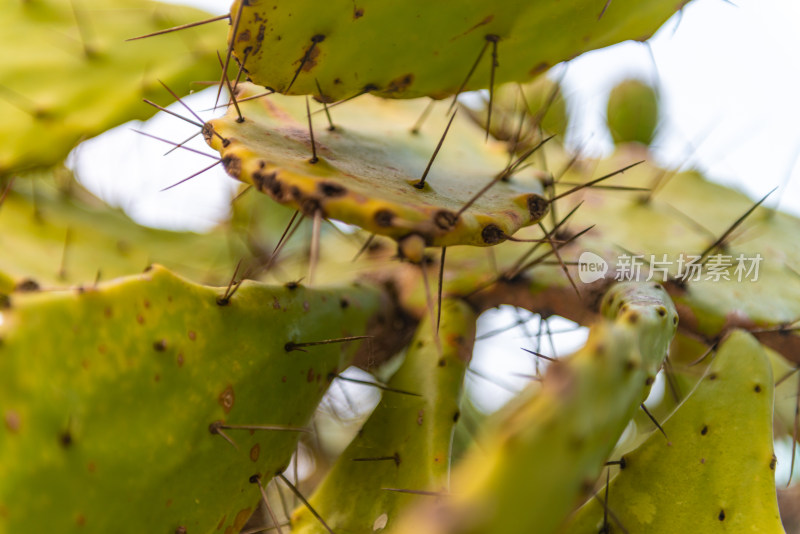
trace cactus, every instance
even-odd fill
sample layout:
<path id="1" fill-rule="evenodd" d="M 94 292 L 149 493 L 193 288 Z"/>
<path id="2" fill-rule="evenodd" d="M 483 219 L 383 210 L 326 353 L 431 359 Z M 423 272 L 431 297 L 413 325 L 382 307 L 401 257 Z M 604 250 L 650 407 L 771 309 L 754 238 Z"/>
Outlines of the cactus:
<path id="1" fill-rule="evenodd" d="M 253 474 L 273 476 L 287 467 L 297 439 L 331 380 L 351 361 L 359 341 L 315 344 L 326 340 L 364 335 L 368 319 L 379 309 L 376 293 L 366 288 L 315 290 L 245 284 L 227 306 L 217 304 L 222 290 L 192 284 L 157 266 L 147 272 L 82 291 L 14 294 L 0 326 L 0 373 L 16 378 L 0 391 L 5 428 L 0 437 L 0 532 L 170 532 L 181 526 L 189 532 L 211 532 L 218 528 L 237 533 L 252 512 L 259 491 L 248 481 Z M 323 320 L 334 312 L 343 319 L 339 323 Z M 259 425 L 278 426 L 278 430 L 258 429 Z M 298 397 L 291 403 L 281 402 L 289 395 Z M 39 377 L 46 368 L 47 380 Z"/>
<path id="2" fill-rule="evenodd" d="M 746 532 L 783 533 L 777 506 L 774 476 L 776 461 L 772 448 L 772 414 L 773 380 L 769 360 L 755 338 L 742 331 L 734 331 L 722 344 L 706 374 L 691 394 L 662 425 L 667 438 L 656 432 L 636 450 L 622 457 L 619 471 L 608 487 L 607 498 L 603 489 L 579 511 L 564 531 L 569 533 L 624 532 Z"/>
<path id="3" fill-rule="evenodd" d="M 636 142 L 645 145 L 649 145 L 653 139 L 658 122 L 658 105 L 656 93 L 649 85 L 637 80 L 625 80 L 613 88 L 610 94 L 607 106 L 607 121 L 610 132 L 615 143 Z"/>
<path id="4" fill-rule="evenodd" d="M 451 134 L 446 138 L 426 182 L 422 178 L 448 120 L 440 113 L 447 104 L 435 105 L 426 133 L 414 134 L 409 130 L 426 104 L 419 102 L 393 102 L 365 96 L 331 130 L 317 127 L 312 134 L 307 127 L 311 119 L 303 99 L 273 96 L 269 99 L 248 100 L 229 110 L 226 117 L 210 121 L 207 136 L 208 143 L 220 152 L 227 171 L 231 176 L 251 184 L 276 200 L 313 216 L 316 212 L 400 240 L 419 235 L 428 246 L 446 246 L 458 244 L 492 245 L 507 239 L 521 227 L 539 221 L 548 210 L 539 184 L 528 171 L 518 173 L 511 167 L 501 146 L 495 143 L 484 145 L 483 133 L 466 118 L 454 117 Z M 237 98 L 244 100 L 264 93 L 253 86 L 240 84 Z"/>
<path id="5" fill-rule="evenodd" d="M 607 118 L 619 144 L 613 156 L 597 161 L 569 153 L 561 143 L 567 119 L 555 83 L 543 77 L 519 87 L 557 61 L 621 40 L 646 38 L 680 4 L 623 0 L 598 5 L 585 2 L 434 5 L 357 2 L 234 2 L 229 18 L 229 54 L 208 60 L 213 40 L 225 42 L 221 24 L 124 44 L 120 40 L 204 16 L 196 11 L 152 5 L 117 16 L 130 0 L 103 0 L 90 10 L 79 0 L 7 2 L 0 40 L 31 43 L 0 63 L 0 109 L 7 119 L 0 154 L 0 532 L 235 534 L 264 531 L 331 532 L 681 532 L 693 529 L 780 532 L 774 497 L 771 406 L 776 400 L 777 436 L 797 435 L 797 382 L 783 379 L 776 398 L 766 352 L 777 377 L 788 378 L 800 360 L 797 220 L 691 172 L 677 172 L 657 165 L 639 143 L 651 142 L 657 111 L 650 98 L 615 89 Z M 151 111 L 131 104 L 165 84 L 183 95 L 190 79 L 218 77 L 221 62 L 230 105 L 225 115 L 198 126 L 230 175 L 243 182 L 229 221 L 203 235 L 145 229 L 91 197 L 57 167 L 77 140 Z M 592 327 L 587 345 L 569 357 L 549 361 L 525 391 L 497 414 L 479 414 L 469 399 L 458 407 L 478 314 L 508 303 L 548 317 L 555 313 Z M 321 396 L 350 364 L 382 377 L 396 369 L 380 402 L 351 443 L 331 453 L 334 431 L 323 430 L 302 443 L 314 462 L 298 454 L 293 465 L 315 471 L 295 486 L 283 474 L 299 442 L 333 400 Z M 639 254 L 674 261 L 682 255 L 760 257 L 758 281 L 738 281 L 735 266 L 715 265 L 718 279 L 684 279 L 673 269 L 644 283 L 617 283 L 624 258 Z M 639 410 L 660 367 L 672 386 L 692 396 L 667 395 Z M 434 100 L 475 88 L 490 89 L 484 108 Z M 274 514 L 268 499 L 289 487 L 303 498 L 293 513 Z M 584 255 L 607 264 L 605 272 L 582 279 Z M 64 61 L 45 49 L 63 36 L 73 38 Z M 608 463 L 618 476 L 595 495 Z M 642 123 L 629 117 L 642 99 L 648 101 Z M 464 420 L 486 422 L 475 439 Z M 327 223 L 333 219 L 356 225 L 343 231 Z M 107 11 L 104 24 L 95 24 L 97 6 Z M 259 506 L 274 517 L 265 526 Z"/>
<path id="6" fill-rule="evenodd" d="M 538 385 L 498 420 L 482 447 L 464 461 L 455 474 L 453 499 L 439 509 L 415 516 L 395 532 L 399 534 L 414 532 L 459 532 L 480 533 L 553 532 L 575 504 L 587 482 L 595 479 L 627 423 L 646 396 L 666 353 L 677 324 L 677 315 L 665 291 L 658 285 L 621 284 L 612 288 L 604 298 L 602 312 L 606 319 L 594 326 L 585 347 L 568 359 L 554 363 Z M 560 480 L 557 487 L 541 484 L 542 480 Z"/>
<path id="7" fill-rule="evenodd" d="M 491 82 L 525 81 L 555 65 L 587 51 L 630 39 L 645 40 L 682 5 L 663 1 L 642 4 L 631 0 L 617 0 L 610 6 L 586 1 L 488 4 L 474 0 L 453 5 L 432 5 L 421 1 L 390 4 L 344 0 L 331 1 L 322 6 L 313 1 L 260 3 L 236 0 L 231 9 L 232 24 L 229 39 L 233 52 L 254 82 L 288 94 L 312 94 L 328 101 L 339 100 L 368 92 L 391 98 L 443 97 L 460 91 L 488 87 Z M 369 43 L 368 51 L 361 50 L 365 42 Z"/>
<path id="8" fill-rule="evenodd" d="M 438 330 L 439 342 L 433 338 L 430 318 L 423 321 L 409 347 L 403 364 L 388 385 L 396 391 L 387 391 L 368 420 L 310 499 L 311 506 L 335 532 L 369 532 L 393 526 L 401 511 L 416 499 L 412 492 L 439 492 L 447 490 L 452 430 L 460 415 L 458 401 L 465 370 L 471 354 L 475 315 L 464 302 L 444 301 Z M 293 532 L 309 534 L 326 531 L 306 507 L 300 507 L 292 520 Z"/>
<path id="9" fill-rule="evenodd" d="M 157 110 L 141 104 L 142 97 L 166 103 L 170 97 L 159 81 L 184 94 L 189 82 L 218 76 L 213 51 L 221 43 L 214 35 L 196 29 L 161 38 L 160 43 L 152 40 L 123 43 L 125 39 L 132 38 L 181 24 L 207 19 L 208 15 L 199 10 L 139 0 L 47 0 L 25 1 L 5 0 L 2 5 L 3 16 L 0 22 L 0 38 L 3 49 L 18 51 L 6 56 L 0 64 L 0 139 L 0 178 L 33 168 L 53 166 L 61 162 L 77 142 L 129 120 L 149 117 Z"/>

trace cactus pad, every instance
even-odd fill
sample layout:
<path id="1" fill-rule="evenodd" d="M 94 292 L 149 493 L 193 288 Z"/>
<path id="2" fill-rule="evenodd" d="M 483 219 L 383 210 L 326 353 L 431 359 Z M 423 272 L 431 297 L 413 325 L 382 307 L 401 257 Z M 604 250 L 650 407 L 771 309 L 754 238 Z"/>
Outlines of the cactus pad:
<path id="1" fill-rule="evenodd" d="M 333 109 L 336 127 L 332 132 L 323 127 L 322 115 L 311 115 L 316 119 L 315 138 L 318 160 L 313 164 L 305 102 L 303 98 L 273 95 L 239 103 L 245 121 L 240 121 L 234 108 L 223 118 L 212 120 L 209 124 L 218 135 L 208 136 L 209 144 L 221 153 L 227 172 L 234 177 L 252 184 L 278 201 L 295 207 L 310 215 L 320 210 L 324 216 L 357 225 L 371 232 L 399 239 L 412 235 L 421 236 L 427 246 L 444 246 L 460 244 L 492 245 L 502 241 L 522 227 L 539 220 L 546 213 L 548 205 L 541 195 L 541 187 L 532 170 L 523 170 L 506 181 L 499 181 L 460 215 L 455 217 L 477 193 L 506 169 L 509 158 L 499 143 L 484 141 L 484 134 L 468 118 L 457 115 L 432 166 L 423 190 L 416 187 L 448 123 L 445 102 L 434 106 L 423 131 L 415 135 L 409 131 L 427 103 L 419 101 L 388 101 L 368 96 L 350 104 L 348 109 Z M 253 85 L 239 84 L 239 100 L 264 93 Z"/>
<path id="2" fill-rule="evenodd" d="M 5 54 L 0 62 L 0 158 L 0 176 L 35 167 L 49 166 L 61 162 L 77 142 L 129 120 L 150 117 L 156 110 L 142 103 L 143 96 L 163 102 L 166 93 L 157 80 L 162 80 L 180 94 L 188 93 L 189 83 L 219 76 L 213 50 L 220 45 L 213 30 L 193 29 L 129 43 L 123 40 L 181 24 L 207 19 L 208 15 L 199 10 L 140 0 L 40 0 L 28 2 L 3 0 L 0 22 L 0 48 L 15 52 Z"/>
<path id="3" fill-rule="evenodd" d="M 587 483 L 596 477 L 629 420 L 646 397 L 676 329 L 677 315 L 667 294 L 660 286 L 648 284 L 617 284 L 606 295 L 603 306 L 604 319 L 593 327 L 585 347 L 571 357 L 551 363 L 541 383 L 513 403 L 491 428 L 492 432 L 481 444 L 481 448 L 463 461 L 454 474 L 452 500 L 437 510 L 410 516 L 398 534 L 443 532 L 484 533 L 554 532 L 576 504 Z"/>
<path id="4" fill-rule="evenodd" d="M 625 80 L 612 89 L 607 106 L 607 124 L 613 139 L 615 143 L 636 142 L 646 145 L 650 144 L 655 134 L 658 123 L 658 101 L 657 96 L 653 88 L 638 80 Z"/>
<path id="5" fill-rule="evenodd" d="M 609 485 L 607 530 L 602 530 L 604 490 L 585 505 L 565 531 L 574 534 L 630 532 L 668 533 L 681 532 L 746 532 L 783 533 L 777 506 L 774 476 L 776 463 L 772 448 L 772 420 L 773 380 L 767 356 L 753 337 L 741 331 L 734 331 L 724 342 L 704 377 L 692 393 L 662 426 L 670 441 L 655 432 L 639 448 L 624 456 L 624 466 Z"/>
<path id="6" fill-rule="evenodd" d="M 230 233 L 221 226 L 204 235 L 187 232 L 162 231 L 139 226 L 118 210 L 110 208 L 84 190 L 75 182 L 70 182 L 68 192 L 60 190 L 51 179 L 42 177 L 32 181 L 17 181 L 9 191 L 0 210 L 0 251 L 14 251 L 0 254 L 0 267 L 13 281 L 13 285 L 33 281 L 43 289 L 75 284 L 91 284 L 99 277 L 104 280 L 142 271 L 148 264 L 156 262 L 177 270 L 183 275 L 218 285 L 227 283 L 238 257 L 245 254 L 244 247 L 229 239 Z"/>
<path id="7" fill-rule="evenodd" d="M 359 341 L 302 347 L 303 343 L 364 334 L 367 320 L 376 313 L 379 298 L 369 289 L 310 290 L 303 287 L 275 288 L 246 282 L 226 307 L 216 302 L 223 290 L 191 284 L 156 266 L 145 274 L 111 282 L 90 290 L 15 294 L 0 316 L 0 532 L 6 534 L 26 532 L 99 533 L 185 532 L 199 534 L 239 532 L 259 498 L 258 489 L 247 480 L 256 473 L 268 479 L 287 466 L 298 436 L 296 431 L 220 429 L 237 444 L 234 448 L 222 434 L 213 434 L 214 424 L 305 426 L 336 372 L 348 365 Z"/>
<path id="8" fill-rule="evenodd" d="M 243 62 L 253 82 L 290 94 L 323 94 L 325 98 L 339 100 L 370 90 L 383 97 L 406 98 L 429 96 L 439 98 L 458 92 L 472 66 L 478 65 L 465 89 L 489 87 L 493 49 L 496 45 L 496 82 L 525 81 L 554 65 L 588 51 L 630 39 L 645 40 L 680 7 L 680 3 L 661 0 L 644 3 L 633 0 L 616 0 L 604 10 L 603 3 L 586 0 L 488 3 L 477 0 L 432 5 L 422 0 L 397 3 L 368 0 L 298 1 L 252 2 L 236 0 L 231 9 L 233 24 L 229 37 L 236 57 Z"/>
<path id="9" fill-rule="evenodd" d="M 368 420 L 310 499 L 310 503 L 335 532 L 372 533 L 376 524 L 391 529 L 401 511 L 416 499 L 413 495 L 392 490 L 428 491 L 433 492 L 447 491 L 453 428 L 460 415 L 458 401 L 466 366 L 471 356 L 475 324 L 475 313 L 461 301 L 443 301 L 439 334 L 442 350 L 440 354 L 433 338 L 430 320 L 426 319 L 421 322 L 403 363 L 388 385 L 420 396 L 413 396 L 387 392 Z M 292 532 L 298 534 L 325 533 L 324 529 L 306 508 L 299 508 L 292 522 Z"/>

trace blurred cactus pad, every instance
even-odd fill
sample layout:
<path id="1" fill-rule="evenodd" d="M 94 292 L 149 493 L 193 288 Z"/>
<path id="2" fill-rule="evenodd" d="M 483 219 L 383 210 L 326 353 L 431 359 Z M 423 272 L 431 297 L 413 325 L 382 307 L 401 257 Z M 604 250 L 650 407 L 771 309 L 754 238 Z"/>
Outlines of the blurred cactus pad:
<path id="1" fill-rule="evenodd" d="M 0 39 L 13 52 L 0 60 L 0 440 L 0 534 L 254 534 L 260 532 L 316 534 L 527 534 L 703 532 L 784 532 L 781 522 L 798 506 L 786 492 L 777 500 L 776 479 L 793 468 L 782 463 L 798 437 L 800 341 L 800 219 L 776 210 L 777 195 L 754 199 L 692 170 L 679 170 L 656 162 L 649 148 L 658 125 L 657 90 L 628 80 L 612 90 L 606 114 L 616 148 L 608 157 L 588 158 L 567 144 L 570 105 L 550 67 L 584 52 L 628 40 L 645 40 L 683 5 L 675 2 L 422 2 L 239 0 L 217 17 L 188 8 L 124 0 L 5 0 Z M 226 170 L 234 190 L 229 217 L 202 234 L 143 227 L 84 188 L 67 155 L 80 141 L 177 101 L 172 118 L 192 123 L 203 162 Z M 480 341 L 503 332 L 481 332 L 480 315 L 503 306 L 527 334 L 495 348 L 489 374 L 472 360 Z M 584 346 L 557 355 L 549 320 L 558 316 L 586 329 Z M 181 98 L 206 84 L 218 98 L 218 114 L 204 122 Z M 510 401 L 495 412 L 483 408 L 476 392 L 487 379 L 508 390 Z M 506 369 L 501 351 L 516 351 L 530 358 L 519 373 Z M 166 139 L 181 151 L 186 139 Z"/>

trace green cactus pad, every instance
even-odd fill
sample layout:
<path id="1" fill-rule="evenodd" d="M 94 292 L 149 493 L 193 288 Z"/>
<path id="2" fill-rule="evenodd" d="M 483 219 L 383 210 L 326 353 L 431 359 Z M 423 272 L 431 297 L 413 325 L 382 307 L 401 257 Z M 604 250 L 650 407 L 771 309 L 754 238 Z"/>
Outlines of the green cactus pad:
<path id="1" fill-rule="evenodd" d="M 0 532 L 116 533 L 176 533 L 205 534 L 238 532 L 259 500 L 258 488 L 247 480 L 256 473 L 266 480 L 287 466 L 298 436 L 294 431 L 223 429 L 237 447 L 211 432 L 211 423 L 304 427 L 335 374 L 347 365 L 360 341 L 307 346 L 301 344 L 364 334 L 367 322 L 378 310 L 377 292 L 364 288 L 312 290 L 302 287 L 276 288 L 246 281 L 226 307 L 216 303 L 223 290 L 191 284 L 156 266 L 145 274 L 110 282 L 90 290 L 14 294 L 9 307 L 0 311 Z"/>
<path id="2" fill-rule="evenodd" d="M 477 450 L 458 467 L 453 478 L 453 498 L 441 508 L 411 515 L 396 534 L 454 532 L 475 534 L 492 533 L 553 532 L 565 519 L 598 474 L 628 422 L 646 397 L 676 329 L 677 315 L 667 294 L 660 286 L 649 284 L 618 284 L 604 297 L 603 312 L 606 318 L 592 327 L 586 346 L 570 357 L 552 363 L 539 385 L 515 401 L 495 423 Z"/>
<path id="3" fill-rule="evenodd" d="M 0 158 L 0 176 L 35 167 L 49 166 L 61 162 L 77 142 L 129 120 L 147 118 L 157 110 L 142 103 L 142 97 L 168 104 L 172 99 L 160 84 L 159 79 L 180 94 L 188 94 L 189 82 L 219 78 L 219 68 L 214 55 L 222 43 L 214 36 L 224 29 L 197 28 L 128 43 L 127 39 L 182 24 L 207 19 L 209 15 L 199 10 L 140 0 L 45 0 L 29 1 L 3 0 L 0 22 L 0 48 L 9 51 L 0 61 Z"/>
<path id="4" fill-rule="evenodd" d="M 607 124 L 613 139 L 616 144 L 628 142 L 637 142 L 648 146 L 654 137 L 659 117 L 657 96 L 652 87 L 638 80 L 625 80 L 613 88 L 609 96 L 607 107 Z"/>
<path id="5" fill-rule="evenodd" d="M 583 296 L 589 297 L 615 278 L 636 277 L 633 256 L 637 256 L 639 279 L 662 281 L 662 270 L 649 270 L 650 261 L 664 262 L 671 277 L 677 276 L 680 259 L 685 263 L 703 252 L 754 205 L 755 201 L 737 190 L 712 182 L 696 171 L 676 172 L 647 161 L 607 181 L 607 185 L 658 189 L 653 193 L 585 188 L 554 204 L 556 221 L 579 203 L 583 202 L 559 234 L 563 240 L 592 225 L 593 229 L 559 252 L 563 260 L 577 265 L 567 267 Z M 800 353 L 800 335 L 791 328 L 800 316 L 800 244 L 796 238 L 800 231 L 800 218 L 771 209 L 781 193 L 777 192 L 748 216 L 720 248 L 710 253 L 713 272 L 707 264 L 698 276 L 691 275 L 684 283 L 675 279 L 665 285 L 681 316 L 681 331 L 711 343 L 732 328 L 753 329 L 761 342 L 796 362 Z M 471 294 L 470 301 L 482 310 L 502 302 L 562 316 L 588 325 L 592 298 L 579 298 L 558 265 L 539 265 L 510 280 L 491 283 L 498 276 L 485 270 L 485 258 L 456 250 L 447 258 L 455 273 L 448 291 L 454 295 Z M 601 160 L 576 161 L 560 180 L 570 185 L 555 186 L 556 194 L 647 158 L 642 148 L 631 144 L 620 146 L 614 156 Z M 578 263 L 585 252 L 595 254 L 608 264 L 603 279 L 592 284 L 582 283 Z M 500 272 L 509 272 L 530 246 L 523 243 L 511 243 L 495 249 Z M 549 168 L 561 172 L 570 158 L 551 143 L 546 154 Z M 518 237 L 542 238 L 540 229 L 521 230 Z M 548 248 L 540 248 L 529 260 L 547 252 Z M 554 227 L 550 215 L 544 220 L 548 229 Z"/>
<path id="6" fill-rule="evenodd" d="M 678 409 L 662 426 L 669 439 L 656 432 L 636 450 L 624 456 L 624 466 L 610 484 L 608 494 L 608 533 L 742 532 L 783 533 L 778 511 L 774 478 L 776 462 L 772 447 L 772 423 L 773 379 L 768 359 L 757 341 L 747 333 L 735 331 L 725 340 L 702 381 Z M 602 531 L 605 493 L 603 489 L 584 506 L 564 532 L 593 534 Z"/>
<path id="7" fill-rule="evenodd" d="M 513 83 L 500 86 L 495 91 L 492 104 L 492 115 L 490 123 L 490 133 L 496 139 L 509 142 L 509 149 L 513 149 L 515 153 L 520 153 L 538 143 L 546 134 L 555 134 L 562 137 L 566 134 L 568 119 L 566 109 L 566 103 L 558 83 L 545 76 L 540 76 L 530 83 L 522 85 Z M 476 110 L 466 108 L 480 127 L 485 128 L 488 120 L 488 99 Z"/>
<path id="8" fill-rule="evenodd" d="M 74 182 L 69 182 L 69 191 L 60 190 L 50 178 L 40 178 L 33 181 L 16 181 L 0 208 L 0 252 L 0 267 L 13 281 L 13 285 L 32 281 L 43 289 L 78 284 L 90 285 L 98 278 L 106 280 L 141 271 L 151 263 L 160 263 L 193 278 L 217 285 L 227 284 L 238 259 L 246 254 L 246 250 L 223 225 L 204 235 L 187 232 L 172 232 L 147 228 L 137 225 L 119 210 L 109 208 Z"/>
<path id="9" fill-rule="evenodd" d="M 433 338 L 430 320 L 423 320 L 419 325 L 415 339 L 411 342 L 403 364 L 389 383 L 390 387 L 421 395 L 415 396 L 386 392 L 376 409 L 310 499 L 310 503 L 335 532 L 368 533 L 385 528 L 391 529 L 400 513 L 420 497 L 392 490 L 428 491 L 433 492 L 447 491 L 453 428 L 460 415 L 458 401 L 466 366 L 471 356 L 476 314 L 462 301 L 443 301 L 439 333 L 442 349 L 440 353 Z M 299 508 L 292 522 L 292 532 L 298 534 L 325 533 L 325 528 L 304 508 Z"/>
<path id="10" fill-rule="evenodd" d="M 410 98 L 424 96 L 442 97 L 458 92 L 481 51 L 485 52 L 465 89 L 489 87 L 492 50 L 488 39 L 496 40 L 497 52 L 496 82 L 525 81 L 554 65 L 588 51 L 631 39 L 645 40 L 683 4 L 661 0 L 643 3 L 632 0 L 616 0 L 604 9 L 603 3 L 580 0 L 556 2 L 518 2 L 488 3 L 476 0 L 434 4 L 420 0 L 396 3 L 367 0 L 300 1 L 250 2 L 237 0 L 230 11 L 235 22 L 241 11 L 238 27 L 234 24 L 229 35 L 236 57 L 243 62 L 253 82 L 290 94 L 323 94 L 326 99 L 340 100 L 368 90 L 385 97 Z"/>
<path id="11" fill-rule="evenodd" d="M 318 161 L 313 163 L 304 98 L 272 95 L 238 104 L 245 119 L 241 123 L 233 107 L 224 118 L 212 120 L 209 124 L 218 135 L 208 136 L 209 144 L 221 153 L 226 169 L 231 176 L 252 184 L 278 201 L 293 206 L 310 215 L 321 209 L 324 216 L 357 225 L 371 232 L 399 239 L 412 235 L 421 236 L 427 246 L 446 246 L 459 244 L 492 245 L 504 240 L 522 227 L 537 221 L 546 213 L 547 203 L 541 195 L 541 186 L 533 171 L 523 170 L 506 181 L 499 181 L 456 219 L 456 214 L 485 186 L 506 169 L 509 157 L 499 142 L 485 142 L 483 132 L 467 118 L 457 115 L 432 166 L 423 190 L 416 187 L 448 123 L 445 102 L 435 105 L 422 133 L 414 134 L 410 129 L 427 104 L 422 101 L 389 101 L 367 96 L 340 109 L 333 109 L 336 130 L 327 130 L 323 115 L 313 115 Z M 239 84 L 239 100 L 264 93 L 252 84 Z"/>

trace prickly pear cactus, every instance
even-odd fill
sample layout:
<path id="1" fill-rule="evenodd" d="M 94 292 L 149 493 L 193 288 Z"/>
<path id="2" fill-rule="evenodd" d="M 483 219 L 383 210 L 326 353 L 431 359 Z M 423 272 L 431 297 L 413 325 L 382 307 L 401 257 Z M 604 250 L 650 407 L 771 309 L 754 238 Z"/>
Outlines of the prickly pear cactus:
<path id="1" fill-rule="evenodd" d="M 221 227 L 205 235 L 149 229 L 138 225 L 119 210 L 112 209 L 90 194 L 69 177 L 68 190 L 60 189 L 50 176 L 28 181 L 17 181 L 9 190 L 0 209 L 0 252 L 0 267 L 13 281 L 12 286 L 27 283 L 46 289 L 74 284 L 92 284 L 96 279 L 107 280 L 141 271 L 151 263 L 158 263 L 180 270 L 182 274 L 204 282 L 220 284 L 226 283 L 238 257 L 245 254 L 245 247 L 236 245 L 235 240 Z"/>
<path id="2" fill-rule="evenodd" d="M 618 144 L 628 142 L 637 142 L 644 145 L 649 145 L 653 139 L 658 123 L 658 108 L 657 95 L 652 87 L 638 80 L 625 80 L 613 88 L 610 94 L 607 106 L 607 123 L 614 142 Z"/>
<path id="3" fill-rule="evenodd" d="M 435 532 L 493 533 L 554 532 L 586 490 L 585 485 L 595 479 L 624 428 L 646 396 L 676 330 L 677 314 L 666 292 L 657 284 L 621 284 L 611 289 L 604 299 L 601 311 L 606 318 L 594 326 L 585 347 L 569 358 L 551 363 L 540 385 L 522 396 L 499 420 L 477 450 L 460 465 L 454 476 L 452 500 L 409 517 L 394 533 Z"/>
<path id="4" fill-rule="evenodd" d="M 40 532 L 188 532 L 194 534 L 240 531 L 260 495 L 249 479 L 258 473 L 265 481 L 286 468 L 298 438 L 332 379 L 348 365 L 360 340 L 346 341 L 339 338 L 363 335 L 379 301 L 374 291 L 352 287 L 338 289 L 274 288 L 246 282 L 225 307 L 217 302 L 223 290 L 191 284 L 156 266 L 146 273 L 80 291 L 13 294 L 8 306 L 0 309 L 0 418 L 0 533 Z"/>
<path id="5" fill-rule="evenodd" d="M 688 398 L 662 426 L 667 438 L 655 431 L 638 449 L 620 458 L 620 469 L 607 490 L 603 489 L 578 512 L 574 520 L 562 531 L 572 534 L 604 532 L 709 532 L 748 532 L 783 533 L 777 506 L 774 474 L 776 462 L 772 446 L 773 379 L 768 358 L 756 339 L 743 331 L 734 331 L 722 344 L 706 374 Z"/>
<path id="6" fill-rule="evenodd" d="M 456 116 L 439 152 L 436 147 L 448 123 L 445 102 L 435 106 L 424 130 L 416 135 L 410 129 L 426 104 L 419 101 L 393 102 L 365 96 L 345 113 L 336 114 L 335 129 L 326 129 L 321 115 L 310 115 L 315 124 L 314 137 L 310 135 L 306 103 L 302 98 L 273 95 L 266 99 L 243 100 L 264 93 L 251 84 L 240 84 L 238 94 L 243 121 L 234 107 L 222 118 L 208 122 L 207 142 L 221 153 L 228 174 L 250 184 L 279 202 L 290 205 L 311 216 L 316 213 L 352 224 L 374 233 L 400 239 L 418 235 L 427 246 L 472 245 L 494 245 L 508 238 L 523 226 L 539 221 L 548 209 L 540 184 L 531 171 L 512 168 L 500 143 L 486 143 L 483 132 L 466 117 Z M 435 150 L 437 154 L 425 182 L 420 182 Z"/>
<path id="7" fill-rule="evenodd" d="M 321 3 L 313 1 L 283 1 L 264 3 L 236 0 L 231 9 L 232 24 L 229 40 L 235 55 L 254 82 L 288 94 L 312 94 L 328 101 L 339 100 L 366 92 L 394 98 L 429 96 L 440 98 L 460 91 L 487 87 L 493 82 L 525 81 L 555 65 L 587 51 L 630 39 L 645 40 L 682 5 L 662 0 L 644 3 L 628 0 L 616 0 L 613 4 L 575 0 L 564 2 L 529 2 L 507 1 L 489 4 L 477 0 L 435 5 L 420 0 L 392 3 L 363 0 L 337 0 Z"/>
<path id="8" fill-rule="evenodd" d="M 215 37 L 214 33 L 194 29 L 146 40 L 124 43 L 128 39 L 174 26 L 210 18 L 208 14 L 195 9 L 140 0 L 45 0 L 27 1 L 5 0 L 0 5 L 0 48 L 16 52 L 5 54 L 0 64 L 0 140 L 0 177 L 30 168 L 55 165 L 62 161 L 77 142 L 129 120 L 150 117 L 156 110 L 142 104 L 142 97 L 168 103 L 171 98 L 161 85 L 159 79 L 180 94 L 189 93 L 189 82 L 218 77 L 214 50 L 225 41 Z"/>
<path id="9" fill-rule="evenodd" d="M 436 493 L 447 491 L 453 428 L 460 416 L 458 401 L 466 367 L 471 357 L 476 315 L 463 301 L 444 301 L 436 340 L 432 334 L 436 328 L 429 319 L 423 320 L 406 353 L 404 362 L 388 384 L 395 392 L 387 391 L 373 413 L 310 499 L 313 508 L 335 532 L 367 533 L 392 527 L 402 511 L 421 498 L 413 493 Z M 292 524 L 292 532 L 309 534 L 327 531 L 305 506 L 296 511 Z"/>

